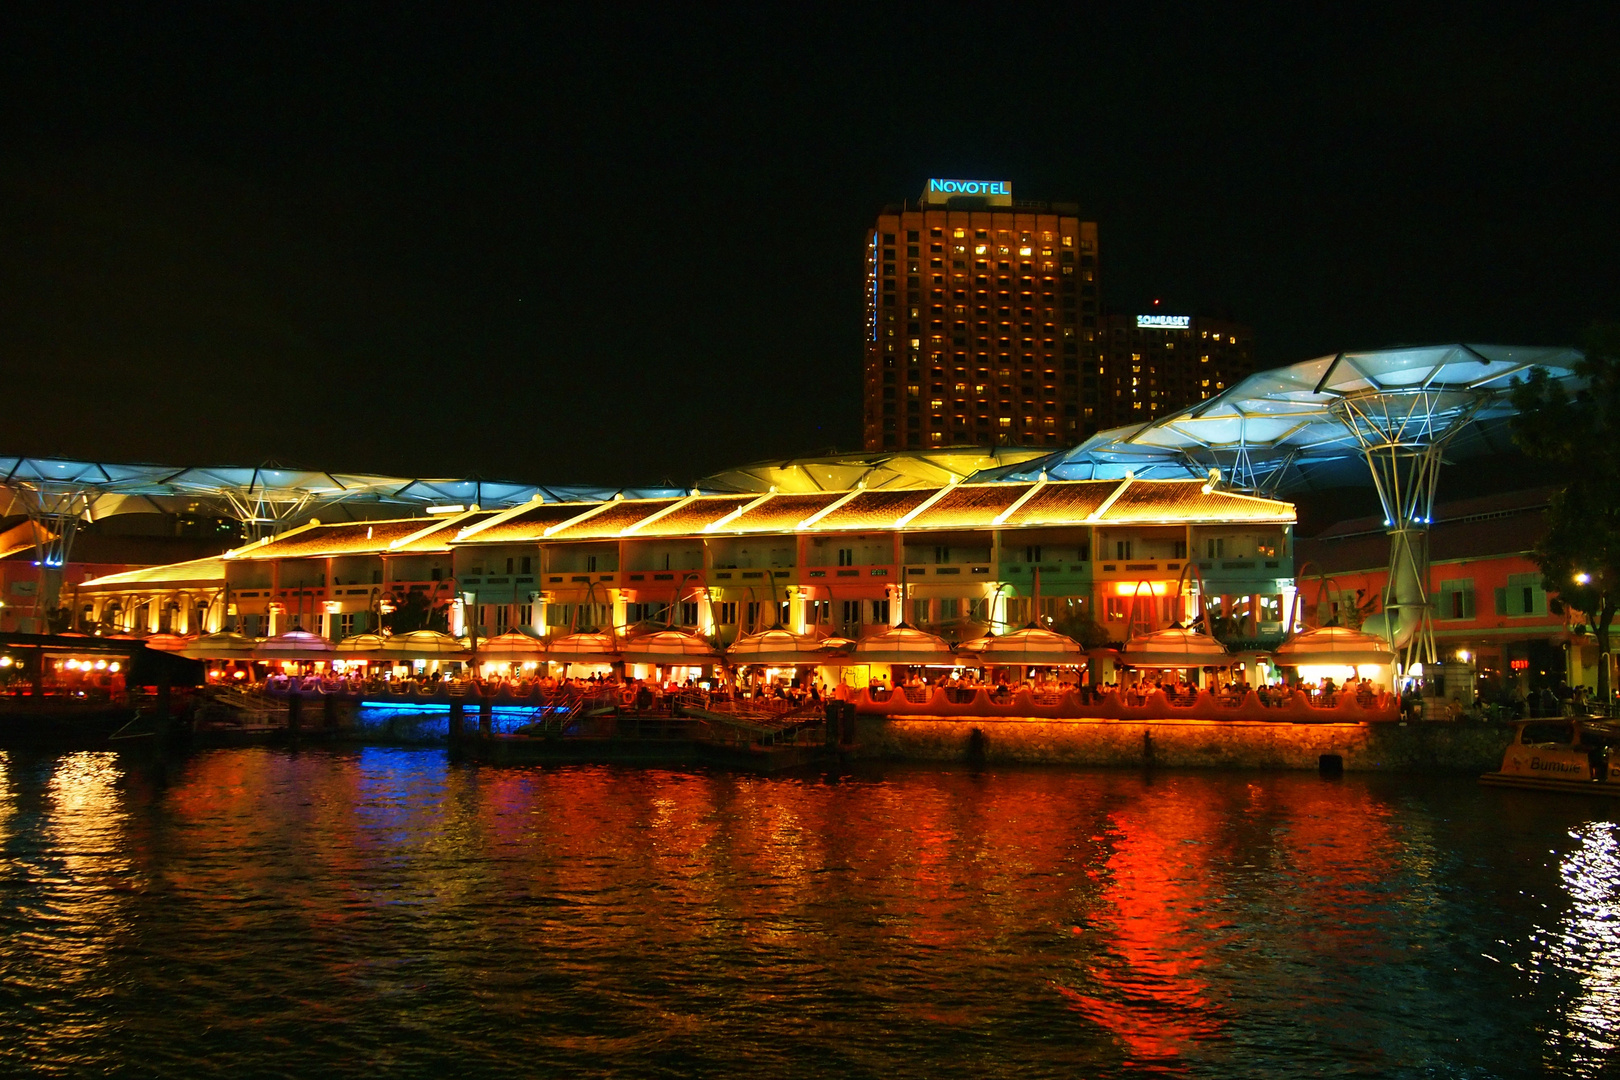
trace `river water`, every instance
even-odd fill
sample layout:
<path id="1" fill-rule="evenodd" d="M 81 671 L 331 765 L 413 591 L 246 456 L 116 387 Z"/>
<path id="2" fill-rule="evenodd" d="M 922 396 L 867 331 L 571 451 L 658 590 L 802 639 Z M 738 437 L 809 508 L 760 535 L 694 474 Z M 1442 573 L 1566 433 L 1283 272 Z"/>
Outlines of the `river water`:
<path id="1" fill-rule="evenodd" d="M 3 1075 L 326 1076 L 674 1076 L 1600 1076 L 1620 1069 L 1620 826 L 1601 799 L 1486 790 L 1463 778 L 1262 773 L 891 768 L 793 778 L 597 767 L 489 767 L 452 762 L 441 749 L 364 748 L 296 752 L 255 747 L 157 762 L 100 752 L 0 755 L 0 1067 Z"/>

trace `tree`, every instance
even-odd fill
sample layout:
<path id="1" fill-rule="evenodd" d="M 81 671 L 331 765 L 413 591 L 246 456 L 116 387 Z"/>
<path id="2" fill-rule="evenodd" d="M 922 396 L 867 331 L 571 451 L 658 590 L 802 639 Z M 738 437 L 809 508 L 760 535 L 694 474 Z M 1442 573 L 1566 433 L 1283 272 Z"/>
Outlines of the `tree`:
<path id="1" fill-rule="evenodd" d="M 424 593 L 412 591 L 389 613 L 382 616 L 382 627 L 392 633 L 398 634 L 421 630 L 437 630 L 443 632 L 448 630 L 448 614 L 443 607 L 433 605 Z"/>
<path id="2" fill-rule="evenodd" d="M 1563 467 L 1565 479 L 1546 513 L 1547 531 L 1530 555 L 1542 573 L 1544 590 L 1556 596 L 1559 607 L 1585 614 L 1596 638 L 1599 654 L 1598 697 L 1606 705 L 1611 699 L 1610 625 L 1620 598 L 1620 325 L 1600 324 L 1590 328 L 1583 341 L 1585 356 L 1574 368 L 1584 385 L 1572 394 L 1542 369 L 1533 369 L 1525 381 L 1515 381 L 1511 399 L 1517 411 L 1512 423 L 1514 442 L 1530 457 Z"/>

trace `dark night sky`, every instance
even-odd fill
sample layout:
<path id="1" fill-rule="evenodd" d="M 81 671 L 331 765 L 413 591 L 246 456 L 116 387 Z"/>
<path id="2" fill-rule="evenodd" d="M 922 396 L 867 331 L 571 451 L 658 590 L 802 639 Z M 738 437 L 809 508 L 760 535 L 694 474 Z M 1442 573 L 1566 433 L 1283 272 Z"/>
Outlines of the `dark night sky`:
<path id="1" fill-rule="evenodd" d="M 935 3 L 913 7 L 550 8 L 473 5 L 362 7 L 11 5 L 0 18 L 0 379 L 6 397 L 0 451 L 188 463 L 283 463 L 349 470 L 539 481 L 684 482 L 726 464 L 858 443 L 862 233 L 883 203 L 917 195 L 928 175 L 1010 178 L 1017 196 L 1074 199 L 1100 223 L 1104 300 L 1127 310 L 1160 295 L 1171 308 L 1229 313 L 1255 326 L 1263 364 L 1401 342 L 1570 343 L 1591 320 L 1620 318 L 1620 43 L 1609 5 L 1429 8 L 1380 16 L 1364 5 L 1191 8 L 997 5 L 958 9 Z"/>

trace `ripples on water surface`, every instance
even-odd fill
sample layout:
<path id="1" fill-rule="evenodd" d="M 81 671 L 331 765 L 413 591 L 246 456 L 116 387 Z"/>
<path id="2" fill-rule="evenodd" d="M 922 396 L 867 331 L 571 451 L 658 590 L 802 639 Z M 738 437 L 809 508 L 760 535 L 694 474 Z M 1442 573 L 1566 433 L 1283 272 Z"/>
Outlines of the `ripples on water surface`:
<path id="1" fill-rule="evenodd" d="M 1620 1067 L 1620 833 L 1603 801 L 1483 790 L 1467 780 L 1247 773 L 886 770 L 851 776 L 789 779 L 586 767 L 494 768 L 450 763 L 438 749 L 333 752 L 213 751 L 161 766 L 104 753 L 0 756 L 0 1073 L 179 1075 L 459 1075 L 1106 1076 L 1600 1076 Z"/>

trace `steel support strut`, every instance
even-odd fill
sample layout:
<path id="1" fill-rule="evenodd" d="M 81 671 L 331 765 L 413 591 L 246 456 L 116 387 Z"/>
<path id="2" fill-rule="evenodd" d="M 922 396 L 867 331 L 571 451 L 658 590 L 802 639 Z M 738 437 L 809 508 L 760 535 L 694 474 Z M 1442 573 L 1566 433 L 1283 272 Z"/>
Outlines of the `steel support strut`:
<path id="1" fill-rule="evenodd" d="M 1368 464 L 1384 513 L 1386 531 L 1390 538 L 1389 570 L 1383 593 L 1384 631 L 1397 655 L 1398 673 L 1404 676 L 1417 664 L 1433 665 L 1436 659 L 1432 605 L 1429 593 L 1429 557 L 1428 534 L 1445 444 L 1469 423 L 1490 394 L 1419 388 L 1365 391 L 1339 399 L 1331 411 L 1355 437 Z"/>

